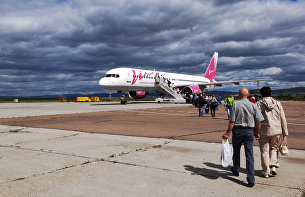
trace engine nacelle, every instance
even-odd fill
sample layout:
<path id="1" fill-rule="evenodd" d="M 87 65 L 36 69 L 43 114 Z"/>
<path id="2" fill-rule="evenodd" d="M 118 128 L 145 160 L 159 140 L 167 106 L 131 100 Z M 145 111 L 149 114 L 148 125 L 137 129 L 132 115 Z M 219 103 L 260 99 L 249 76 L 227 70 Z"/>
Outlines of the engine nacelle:
<path id="1" fill-rule="evenodd" d="M 182 92 L 186 93 L 187 92 L 190 94 L 198 94 L 202 93 L 202 92 L 199 87 L 193 86 L 188 86 L 184 88 L 183 88 Z"/>
<path id="2" fill-rule="evenodd" d="M 128 95 L 130 98 L 137 99 L 141 99 L 145 97 L 148 93 L 149 92 L 141 91 L 129 91 Z"/>

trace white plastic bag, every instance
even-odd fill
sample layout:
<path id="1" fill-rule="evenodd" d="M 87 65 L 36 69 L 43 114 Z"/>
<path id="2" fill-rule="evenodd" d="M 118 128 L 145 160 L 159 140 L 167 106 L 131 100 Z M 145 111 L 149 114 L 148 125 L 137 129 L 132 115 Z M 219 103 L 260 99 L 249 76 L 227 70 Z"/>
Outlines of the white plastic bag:
<path id="1" fill-rule="evenodd" d="M 233 155 L 233 150 L 232 146 L 230 146 L 228 139 L 224 140 L 223 138 L 222 142 L 221 159 L 221 163 L 223 167 L 227 167 L 231 164 Z"/>

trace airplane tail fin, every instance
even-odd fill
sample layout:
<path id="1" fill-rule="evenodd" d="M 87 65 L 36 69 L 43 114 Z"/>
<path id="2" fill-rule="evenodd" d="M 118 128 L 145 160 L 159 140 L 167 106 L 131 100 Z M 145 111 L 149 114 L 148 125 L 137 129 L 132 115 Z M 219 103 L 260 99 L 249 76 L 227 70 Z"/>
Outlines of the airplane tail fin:
<path id="1" fill-rule="evenodd" d="M 208 67 L 205 73 L 204 77 L 210 80 L 211 83 L 214 82 L 216 71 L 218 57 L 218 53 L 216 52 L 214 52 L 214 54 Z"/>

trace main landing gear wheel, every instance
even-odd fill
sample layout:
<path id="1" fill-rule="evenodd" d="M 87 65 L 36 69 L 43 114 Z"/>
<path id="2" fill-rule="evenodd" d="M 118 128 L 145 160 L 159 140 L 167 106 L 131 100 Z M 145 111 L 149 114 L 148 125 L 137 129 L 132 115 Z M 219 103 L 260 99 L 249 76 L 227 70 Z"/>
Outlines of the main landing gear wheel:
<path id="1" fill-rule="evenodd" d="M 121 104 L 127 104 L 127 101 L 125 100 L 121 100 Z"/>

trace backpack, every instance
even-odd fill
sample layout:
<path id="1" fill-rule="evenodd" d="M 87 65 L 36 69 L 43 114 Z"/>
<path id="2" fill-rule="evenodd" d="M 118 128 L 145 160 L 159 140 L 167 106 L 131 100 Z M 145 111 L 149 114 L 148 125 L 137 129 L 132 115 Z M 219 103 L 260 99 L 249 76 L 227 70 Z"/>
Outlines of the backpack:
<path id="1" fill-rule="evenodd" d="M 208 104 L 205 108 L 205 112 L 208 113 L 209 112 L 209 108 Z"/>

